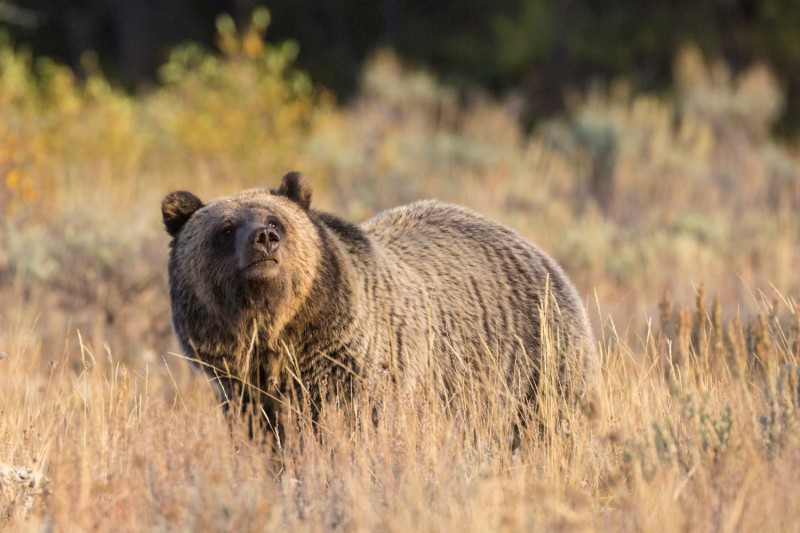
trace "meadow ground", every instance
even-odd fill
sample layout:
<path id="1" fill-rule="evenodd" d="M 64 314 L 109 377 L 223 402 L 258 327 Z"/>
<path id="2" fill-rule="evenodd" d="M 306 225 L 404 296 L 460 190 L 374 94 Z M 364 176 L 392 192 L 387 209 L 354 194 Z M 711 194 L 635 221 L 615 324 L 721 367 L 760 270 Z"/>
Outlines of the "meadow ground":
<path id="1" fill-rule="evenodd" d="M 0 210 L 0 527 L 15 530 L 445 530 L 798 530 L 800 490 L 800 341 L 800 147 L 768 134 L 782 106 L 781 90 L 767 69 L 756 66 L 736 77 L 687 49 L 676 58 L 674 95 L 632 95 L 623 81 L 573 97 L 569 113 L 525 133 L 518 124 L 518 101 L 496 101 L 478 92 L 456 92 L 425 73 L 403 67 L 388 53 L 377 54 L 365 69 L 360 94 L 348 105 L 337 105 L 292 67 L 292 44 L 268 44 L 257 19 L 251 31 L 236 36 L 221 23 L 218 58 L 191 46 L 176 50 L 163 71 L 165 85 L 135 98 L 114 90 L 98 72 L 81 83 L 63 68 L 44 62 L 34 63 L 5 43 L 0 49 Z M 254 186 L 274 186 L 286 169 L 301 169 L 316 182 L 315 204 L 358 221 L 381 209 L 426 196 L 463 204 L 514 227 L 556 257 L 574 280 L 590 311 L 602 360 L 604 392 L 593 409 L 559 412 L 557 395 L 544 387 L 541 423 L 526 428 L 516 454 L 508 447 L 508 414 L 490 381 L 465 385 L 452 399 L 458 417 L 425 398 L 386 398 L 377 425 L 359 422 L 373 405 L 325 408 L 317 431 L 303 418 L 290 423 L 285 444 L 276 450 L 221 414 L 207 380 L 177 354 L 170 324 L 166 276 L 167 236 L 160 225 L 160 200 L 171 189 L 190 189 L 205 199 Z"/>

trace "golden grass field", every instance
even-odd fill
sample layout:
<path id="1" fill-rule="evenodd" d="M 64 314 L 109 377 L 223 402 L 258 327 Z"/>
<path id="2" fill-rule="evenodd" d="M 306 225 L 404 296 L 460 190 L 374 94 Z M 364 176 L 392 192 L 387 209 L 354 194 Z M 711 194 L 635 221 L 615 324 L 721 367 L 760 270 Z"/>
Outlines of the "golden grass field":
<path id="1" fill-rule="evenodd" d="M 779 85 L 766 68 L 758 65 L 738 76 L 686 49 L 676 57 L 673 95 L 632 95 L 624 81 L 572 96 L 568 113 L 527 133 L 520 128 L 514 100 L 496 101 L 476 91 L 455 91 L 424 72 L 404 67 L 390 53 L 378 53 L 365 68 L 359 95 L 341 106 L 292 68 L 293 46 L 266 43 L 258 19 L 250 31 L 237 36 L 220 23 L 218 58 L 192 47 L 176 50 L 164 70 L 164 85 L 133 98 L 112 88 L 98 71 L 80 83 L 64 68 L 32 60 L 6 43 L 0 46 L 0 440 L 0 529 L 70 531 L 214 530 L 479 531 L 505 530 L 724 531 L 800 531 L 800 339 L 800 144 L 772 139 L 769 132 L 783 105 Z M 387 207 L 427 196 L 464 204 L 515 228 L 557 258 L 575 282 L 589 309 L 601 354 L 604 391 L 593 409 L 567 410 L 549 387 L 542 390 L 540 423 L 528 426 L 515 453 L 508 444 L 508 412 L 491 379 L 467 385 L 452 398 L 458 417 L 427 398 L 390 397 L 381 401 L 379 424 L 359 422 L 374 407 L 357 398 L 350 407 L 326 406 L 316 430 L 303 418 L 291 420 L 283 446 L 248 436 L 245 424 L 226 420 L 205 377 L 180 356 L 171 332 L 166 275 L 168 238 L 160 223 L 160 201 L 170 190 L 189 189 L 205 199 L 255 186 L 274 186 L 287 169 L 300 169 L 315 181 L 315 205 L 359 221 Z"/>

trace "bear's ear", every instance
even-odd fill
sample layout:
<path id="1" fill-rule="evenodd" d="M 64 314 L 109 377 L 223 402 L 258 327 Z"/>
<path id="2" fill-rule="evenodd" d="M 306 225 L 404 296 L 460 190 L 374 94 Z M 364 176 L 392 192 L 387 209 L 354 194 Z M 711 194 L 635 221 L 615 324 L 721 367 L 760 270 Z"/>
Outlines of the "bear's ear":
<path id="1" fill-rule="evenodd" d="M 293 172 L 288 173 L 283 176 L 280 187 L 270 191 L 273 195 L 284 196 L 295 202 L 305 210 L 309 209 L 311 201 L 312 189 L 311 181 L 299 172 Z"/>
<path id="2" fill-rule="evenodd" d="M 166 196 L 162 203 L 162 215 L 164 224 L 168 233 L 174 237 L 178 234 L 185 224 L 194 213 L 204 205 L 200 199 L 189 191 L 175 191 Z"/>

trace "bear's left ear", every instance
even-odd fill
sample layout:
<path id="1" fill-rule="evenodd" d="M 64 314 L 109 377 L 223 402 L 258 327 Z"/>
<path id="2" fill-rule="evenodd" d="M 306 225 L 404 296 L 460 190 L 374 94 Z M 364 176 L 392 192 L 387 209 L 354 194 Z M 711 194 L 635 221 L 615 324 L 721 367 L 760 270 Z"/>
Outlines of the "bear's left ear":
<path id="1" fill-rule="evenodd" d="M 173 237 L 177 235 L 192 215 L 204 205 L 200 199 L 189 191 L 175 191 L 166 196 L 162 203 L 162 216 L 164 224 L 168 233 Z"/>
<path id="2" fill-rule="evenodd" d="M 312 189 L 311 181 L 299 172 L 292 171 L 286 174 L 282 178 L 280 188 L 269 191 L 274 195 L 284 196 L 293 201 L 305 210 L 309 209 L 311 201 Z"/>

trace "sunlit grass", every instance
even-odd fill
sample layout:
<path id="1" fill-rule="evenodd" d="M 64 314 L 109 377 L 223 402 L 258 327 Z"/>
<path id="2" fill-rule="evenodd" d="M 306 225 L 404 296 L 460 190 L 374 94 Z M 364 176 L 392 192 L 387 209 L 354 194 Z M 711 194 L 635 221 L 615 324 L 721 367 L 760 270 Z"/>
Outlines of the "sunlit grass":
<path id="1" fill-rule="evenodd" d="M 716 327 L 708 316 L 701 324 L 692 317 L 658 325 L 680 337 L 707 326 L 709 343 L 690 339 L 684 359 L 678 363 L 673 340 L 653 329 L 645 339 L 626 339 L 609 323 L 603 336 L 603 389 L 595 412 L 565 410 L 555 387 L 541 387 L 541 423 L 522 427 L 520 448 L 514 451 L 508 439 L 513 416 L 499 394 L 475 394 L 496 378 L 487 375 L 481 383 L 465 381 L 448 407 L 423 397 L 392 395 L 377 399 L 357 398 L 353 404 L 325 405 L 316 425 L 304 416 L 287 416 L 283 442 L 260 436 L 249 438 L 246 420 L 230 425 L 217 406 L 210 385 L 181 358 L 166 356 L 151 364 L 121 364 L 110 350 L 94 354 L 75 333 L 59 359 L 48 363 L 30 342 L 31 329 L 5 326 L 0 341 L 10 349 L 0 364 L 0 398 L 3 474 L 12 466 L 28 474 L 19 484 L 2 477 L 4 521 L 17 527 L 122 528 L 307 529 L 461 529 L 478 531 L 501 528 L 726 529 L 785 529 L 798 518 L 794 500 L 800 434 L 797 325 L 790 322 L 782 335 L 773 321 L 740 328 L 735 321 L 723 326 L 726 338 L 715 348 Z M 736 361 L 745 345 L 754 342 L 772 343 L 761 359 Z M 781 487 L 777 498 L 764 486 Z"/>

